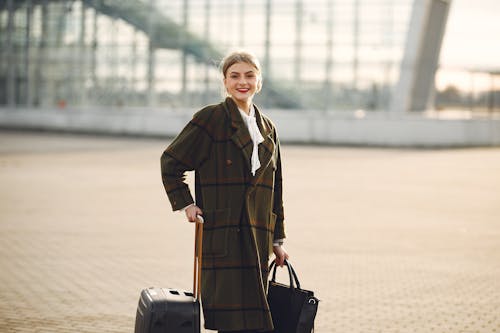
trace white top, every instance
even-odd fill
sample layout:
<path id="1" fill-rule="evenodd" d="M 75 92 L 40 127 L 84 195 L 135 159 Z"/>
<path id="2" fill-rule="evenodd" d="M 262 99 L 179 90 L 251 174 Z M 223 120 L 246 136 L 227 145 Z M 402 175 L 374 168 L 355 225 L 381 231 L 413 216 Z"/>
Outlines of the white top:
<path id="1" fill-rule="evenodd" d="M 238 108 L 243 119 L 246 124 L 253 142 L 253 149 L 251 159 L 251 172 L 254 177 L 255 175 L 255 171 L 259 169 L 261 165 L 258 155 L 258 144 L 264 141 L 264 140 L 257 125 L 255 114 L 255 110 L 253 105 L 251 105 L 249 115 L 248 115 L 242 110 Z"/>

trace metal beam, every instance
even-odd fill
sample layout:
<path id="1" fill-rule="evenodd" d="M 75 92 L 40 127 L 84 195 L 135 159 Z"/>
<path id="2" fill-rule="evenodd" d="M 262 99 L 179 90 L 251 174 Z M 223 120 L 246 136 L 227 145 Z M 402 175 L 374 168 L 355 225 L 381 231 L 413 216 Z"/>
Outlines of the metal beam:
<path id="1" fill-rule="evenodd" d="M 266 0 L 265 15 L 265 32 L 264 51 L 264 55 L 263 70 L 266 75 L 270 77 L 272 76 L 270 70 L 270 49 L 271 23 L 271 19 L 272 9 L 271 0 Z"/>
<path id="2" fill-rule="evenodd" d="M 434 80 L 437 67 L 451 0 L 414 0 L 410 25 L 407 37 L 404 56 L 401 66 L 399 81 L 393 93 L 390 110 L 394 113 L 403 113 L 409 111 L 422 111 L 427 110 L 432 102 L 434 90 Z"/>
<path id="3" fill-rule="evenodd" d="M 5 52 L 8 66 L 7 67 L 7 86 L 6 97 L 7 105 L 12 106 L 16 105 L 16 87 L 15 83 L 16 79 L 15 74 L 16 64 L 16 60 L 15 53 L 13 45 L 14 25 L 14 17 L 15 13 L 14 4 L 14 0 L 8 0 L 7 3 L 8 16 L 7 21 L 7 27 L 6 48 Z"/>

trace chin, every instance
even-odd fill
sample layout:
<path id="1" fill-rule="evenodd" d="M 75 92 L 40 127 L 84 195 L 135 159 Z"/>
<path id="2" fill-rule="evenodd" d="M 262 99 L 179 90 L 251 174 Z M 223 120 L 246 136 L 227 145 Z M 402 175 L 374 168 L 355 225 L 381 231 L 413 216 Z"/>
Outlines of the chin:
<path id="1" fill-rule="evenodd" d="M 230 96 L 236 101 L 240 102 L 244 102 L 248 101 L 249 97 L 244 97 L 232 95 Z"/>
<path id="2" fill-rule="evenodd" d="M 233 95 L 234 98 L 240 101 L 246 101 L 252 98 L 254 96 L 248 93 L 245 94 L 239 93 Z"/>

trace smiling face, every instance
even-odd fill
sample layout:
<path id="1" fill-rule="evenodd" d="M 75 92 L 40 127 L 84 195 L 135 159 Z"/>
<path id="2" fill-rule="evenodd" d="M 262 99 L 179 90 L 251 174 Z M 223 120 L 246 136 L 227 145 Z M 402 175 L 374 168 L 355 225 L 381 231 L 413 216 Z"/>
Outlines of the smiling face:
<path id="1" fill-rule="evenodd" d="M 229 96 L 233 98 L 237 104 L 241 104 L 245 105 L 251 103 L 253 96 L 261 89 L 261 81 L 260 72 L 253 66 L 245 62 L 237 62 L 230 66 L 224 74 L 224 85 Z"/>

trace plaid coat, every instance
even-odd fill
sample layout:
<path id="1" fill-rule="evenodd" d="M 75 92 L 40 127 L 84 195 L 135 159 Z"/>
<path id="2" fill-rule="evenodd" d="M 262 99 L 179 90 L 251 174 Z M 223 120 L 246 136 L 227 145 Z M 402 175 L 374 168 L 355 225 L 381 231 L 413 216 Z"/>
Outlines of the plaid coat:
<path id="1" fill-rule="evenodd" d="M 273 325 L 266 298 L 269 256 L 272 252 L 273 240 L 285 238 L 282 196 L 282 179 L 279 141 L 273 123 L 255 107 L 257 123 L 264 140 L 257 148 L 261 165 L 254 177 L 250 172 L 253 143 L 247 128 L 233 100 L 228 97 L 224 102 L 206 107 L 195 114 L 192 119 L 164 152 L 161 158 L 162 180 L 173 210 L 181 209 L 194 202 L 188 187 L 184 180 L 184 173 L 189 170 L 195 170 L 195 189 L 196 203 L 203 211 L 204 223 L 202 278 L 202 301 L 206 329 L 229 330 L 253 329 L 258 330 L 273 330 Z"/>

